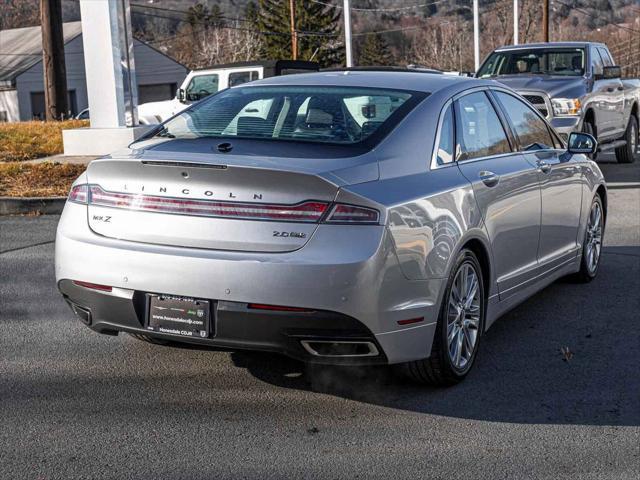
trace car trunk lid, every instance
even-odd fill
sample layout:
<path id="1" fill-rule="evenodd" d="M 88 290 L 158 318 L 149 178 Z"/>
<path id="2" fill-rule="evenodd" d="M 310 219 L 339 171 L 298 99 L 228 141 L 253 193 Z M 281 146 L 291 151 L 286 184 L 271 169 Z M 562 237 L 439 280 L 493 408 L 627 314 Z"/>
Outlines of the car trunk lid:
<path id="1" fill-rule="evenodd" d="M 319 220 L 335 197 L 339 187 L 336 183 L 309 171 L 282 170 L 266 168 L 254 159 L 243 165 L 241 159 L 224 157 L 225 163 L 218 163 L 161 159 L 104 159 L 91 162 L 87 172 L 88 182 L 91 186 L 92 196 L 88 209 L 88 223 L 94 232 L 107 237 L 139 242 L 176 246 L 238 251 L 275 252 L 292 251 L 302 247 L 315 231 Z"/>

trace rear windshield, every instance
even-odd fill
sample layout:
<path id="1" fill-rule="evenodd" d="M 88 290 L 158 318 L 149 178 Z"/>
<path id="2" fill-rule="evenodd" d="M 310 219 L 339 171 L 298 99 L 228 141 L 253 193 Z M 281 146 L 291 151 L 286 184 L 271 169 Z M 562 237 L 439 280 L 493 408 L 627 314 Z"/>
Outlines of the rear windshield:
<path id="1" fill-rule="evenodd" d="M 173 138 L 199 138 L 203 137 L 224 138 L 262 139 L 344 145 L 356 144 L 383 135 L 396 125 L 401 119 L 425 94 L 405 91 L 367 88 L 307 86 L 270 86 L 262 87 L 253 86 L 228 89 L 197 104 L 165 123 L 155 135 Z"/>
<path id="2" fill-rule="evenodd" d="M 585 69 L 585 54 L 583 48 L 534 48 L 532 49 L 520 49 L 493 53 L 482 66 L 478 73 L 478 77 L 485 78 L 501 75 L 528 74 L 540 74 L 570 76 L 583 76 Z"/>

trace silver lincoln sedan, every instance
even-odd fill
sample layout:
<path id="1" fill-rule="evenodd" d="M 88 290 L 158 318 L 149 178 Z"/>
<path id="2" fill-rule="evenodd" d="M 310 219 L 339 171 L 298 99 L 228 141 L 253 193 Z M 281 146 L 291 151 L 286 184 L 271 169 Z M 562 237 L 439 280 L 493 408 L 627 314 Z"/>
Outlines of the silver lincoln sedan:
<path id="1" fill-rule="evenodd" d="M 276 77 L 228 89 L 197 103 L 160 126 L 122 152 L 92 162 L 73 185 L 58 227 L 56 243 L 56 279 L 59 290 L 80 320 L 96 332 L 111 335 L 126 332 L 139 339 L 158 344 L 187 343 L 229 348 L 276 351 L 307 362 L 350 365 L 399 364 L 416 380 L 441 385 L 458 383 L 472 368 L 483 335 L 498 317 L 558 278 L 569 275 L 582 282 L 593 280 L 598 271 L 607 210 L 607 191 L 601 171 L 587 156 L 597 149 L 596 141 L 587 134 L 573 133 L 566 145 L 536 110 L 508 88 L 489 81 L 409 71 L 357 71 L 349 70 Z"/>

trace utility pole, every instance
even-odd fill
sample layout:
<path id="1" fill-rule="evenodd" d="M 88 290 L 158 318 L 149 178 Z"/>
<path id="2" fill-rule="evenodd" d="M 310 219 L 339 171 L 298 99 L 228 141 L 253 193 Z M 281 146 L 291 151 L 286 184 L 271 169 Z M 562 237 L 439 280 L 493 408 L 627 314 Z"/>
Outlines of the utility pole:
<path id="1" fill-rule="evenodd" d="M 513 43 L 514 45 L 518 45 L 519 41 L 519 19 L 518 4 L 518 0 L 514 0 L 513 3 L 513 26 L 514 30 Z"/>
<path id="2" fill-rule="evenodd" d="M 349 68 L 353 66 L 352 51 L 351 19 L 350 18 L 350 0 L 344 0 L 343 3 L 344 34 L 345 36 L 346 62 L 346 67 Z"/>
<path id="3" fill-rule="evenodd" d="M 290 10 L 290 24 L 292 47 L 292 59 L 297 61 L 298 53 L 298 44 L 297 31 L 295 25 L 295 0 L 289 0 Z"/>
<path id="4" fill-rule="evenodd" d="M 479 34 L 479 11 L 478 0 L 473 0 L 473 23 L 474 45 L 474 58 L 475 72 L 479 71 L 480 63 L 480 57 Z"/>
<path id="5" fill-rule="evenodd" d="M 67 114 L 67 90 L 62 19 L 61 0 L 40 0 L 40 9 L 43 55 L 44 86 L 45 102 L 45 117 L 47 121 L 63 119 Z"/>
<path id="6" fill-rule="evenodd" d="M 543 42 L 550 42 L 549 21 L 549 8 L 550 0 L 543 0 L 543 12 L 542 16 L 543 30 Z"/>

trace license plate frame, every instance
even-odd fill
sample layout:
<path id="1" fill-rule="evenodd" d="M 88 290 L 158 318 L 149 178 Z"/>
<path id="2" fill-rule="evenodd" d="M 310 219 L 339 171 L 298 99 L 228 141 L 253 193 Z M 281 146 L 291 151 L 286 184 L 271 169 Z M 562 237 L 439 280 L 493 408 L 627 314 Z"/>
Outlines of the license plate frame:
<path id="1" fill-rule="evenodd" d="M 168 334 L 182 337 L 206 339 L 210 337 L 212 333 L 211 308 L 211 301 L 189 297 L 165 294 L 147 294 L 147 305 L 145 319 L 145 329 L 151 332 Z"/>

